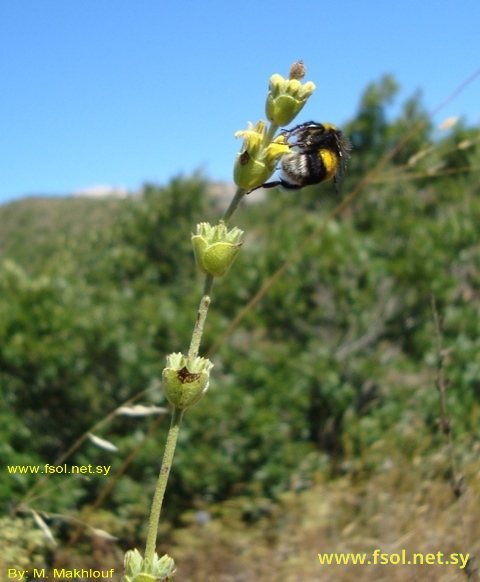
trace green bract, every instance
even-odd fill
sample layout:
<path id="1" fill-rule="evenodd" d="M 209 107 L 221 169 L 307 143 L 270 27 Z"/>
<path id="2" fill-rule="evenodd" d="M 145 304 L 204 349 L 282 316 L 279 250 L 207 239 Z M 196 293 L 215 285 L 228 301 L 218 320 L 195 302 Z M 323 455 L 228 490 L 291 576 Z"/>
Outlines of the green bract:
<path id="1" fill-rule="evenodd" d="M 314 83 L 310 82 L 303 84 L 296 78 L 286 80 L 280 74 L 275 74 L 270 79 L 269 91 L 267 96 L 266 105 L 266 113 L 268 120 L 281 127 L 288 125 L 299 113 L 315 89 Z"/>
<path id="2" fill-rule="evenodd" d="M 224 223 L 220 221 L 220 224 L 213 227 L 207 223 L 200 223 L 197 227 L 197 234 L 192 236 L 192 241 L 197 267 L 204 273 L 209 274 L 215 277 L 221 277 L 226 273 L 233 263 L 243 243 L 240 239 L 244 232 L 235 227 L 229 231 Z"/>
<path id="3" fill-rule="evenodd" d="M 180 353 L 173 353 L 167 356 L 167 366 L 163 371 L 163 385 L 166 396 L 169 402 L 174 406 L 180 409 L 185 409 L 197 403 L 208 389 L 210 371 L 213 365 L 209 360 L 199 357 L 190 358 Z"/>
<path id="4" fill-rule="evenodd" d="M 152 565 L 143 558 L 137 549 L 126 551 L 124 562 L 125 566 L 125 574 L 120 581 L 125 582 L 168 582 L 172 580 L 175 572 L 174 565 L 174 560 L 166 554 L 160 558 L 154 553 Z"/>

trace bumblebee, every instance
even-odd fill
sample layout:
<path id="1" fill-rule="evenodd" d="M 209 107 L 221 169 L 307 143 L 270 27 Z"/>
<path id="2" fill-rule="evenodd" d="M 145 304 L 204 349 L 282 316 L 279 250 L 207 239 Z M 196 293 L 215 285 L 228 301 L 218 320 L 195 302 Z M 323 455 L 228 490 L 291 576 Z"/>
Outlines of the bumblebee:
<path id="1" fill-rule="evenodd" d="M 300 189 L 306 186 L 314 185 L 333 178 L 338 193 L 341 179 L 344 173 L 351 148 L 351 143 L 335 125 L 326 123 L 322 124 L 311 121 L 282 132 L 286 139 L 291 151 L 282 157 L 281 166 L 282 173 L 279 180 L 263 184 L 262 188 L 271 188 L 277 186 L 291 190 Z M 296 139 L 292 143 L 288 142 L 291 138 Z"/>

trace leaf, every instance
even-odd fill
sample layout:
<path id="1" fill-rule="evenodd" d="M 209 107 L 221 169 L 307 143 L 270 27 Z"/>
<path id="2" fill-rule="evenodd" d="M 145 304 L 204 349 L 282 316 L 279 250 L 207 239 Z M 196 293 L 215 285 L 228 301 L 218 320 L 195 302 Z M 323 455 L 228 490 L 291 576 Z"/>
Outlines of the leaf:
<path id="1" fill-rule="evenodd" d="M 101 529 L 93 528 L 91 528 L 91 532 L 96 536 L 108 541 L 117 541 L 119 538 L 116 537 Z"/>
<path id="2" fill-rule="evenodd" d="M 40 528 L 47 539 L 49 541 L 54 545 L 56 546 L 57 544 L 50 529 L 44 521 L 40 516 L 40 515 L 33 510 L 31 510 L 34 519 L 39 528 Z"/>
<path id="3" fill-rule="evenodd" d="M 118 451 L 118 447 L 117 447 L 112 443 L 104 439 L 98 437 L 92 434 L 89 434 L 89 439 L 98 447 L 108 451 L 114 452 Z"/>
<path id="4" fill-rule="evenodd" d="M 136 416 L 145 416 L 157 414 L 166 414 L 168 411 L 168 409 L 163 407 L 150 406 L 140 405 L 135 405 L 131 406 L 122 406 L 117 409 L 116 413 L 117 415 Z"/>

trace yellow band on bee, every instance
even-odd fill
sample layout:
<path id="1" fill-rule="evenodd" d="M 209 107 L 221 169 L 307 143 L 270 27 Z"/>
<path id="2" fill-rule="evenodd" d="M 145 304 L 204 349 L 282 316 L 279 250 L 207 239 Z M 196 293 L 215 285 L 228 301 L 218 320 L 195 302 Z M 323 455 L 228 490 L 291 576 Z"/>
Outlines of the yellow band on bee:
<path id="1" fill-rule="evenodd" d="M 327 149 L 319 149 L 319 155 L 324 164 L 326 173 L 325 180 L 332 178 L 334 176 L 338 166 L 338 156 L 334 153 Z"/>

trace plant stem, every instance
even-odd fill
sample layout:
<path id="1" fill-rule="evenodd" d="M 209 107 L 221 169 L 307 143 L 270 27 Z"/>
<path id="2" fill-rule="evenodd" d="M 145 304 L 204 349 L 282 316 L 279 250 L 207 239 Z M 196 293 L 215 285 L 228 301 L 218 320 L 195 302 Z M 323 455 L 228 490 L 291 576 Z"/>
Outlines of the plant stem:
<path id="1" fill-rule="evenodd" d="M 184 410 L 173 407 L 172 416 L 159 476 L 153 499 L 149 521 L 145 554 L 145 559 L 152 563 L 155 552 L 159 521 L 163 500 L 174 455 L 179 432 Z M 198 356 L 199 349 L 210 302 L 214 279 L 213 275 L 206 275 L 202 294 L 188 354 L 188 358 L 192 359 Z M 222 220 L 226 223 L 235 212 L 246 191 L 238 188 L 236 193 Z"/>
<path id="2" fill-rule="evenodd" d="M 184 410 L 173 407 L 172 412 L 171 422 L 167 438 L 162 463 L 152 504 L 149 522 L 145 554 L 145 559 L 152 563 L 155 552 L 159 521 L 161 509 L 175 450 Z"/>
<path id="3" fill-rule="evenodd" d="M 226 225 L 230 219 L 235 212 L 239 205 L 242 199 L 247 192 L 244 189 L 238 188 L 234 197 L 231 202 L 222 219 Z"/>
<path id="4" fill-rule="evenodd" d="M 263 143 L 265 147 L 272 142 L 274 136 L 279 126 L 276 124 L 272 122 L 269 127 L 267 132 L 266 133 L 264 138 Z"/>
<path id="5" fill-rule="evenodd" d="M 188 358 L 191 359 L 195 358 L 198 354 L 201 340 L 208 311 L 211 300 L 210 296 L 213 287 L 214 277 L 206 274 L 202 296 L 199 307 L 188 354 Z"/>

